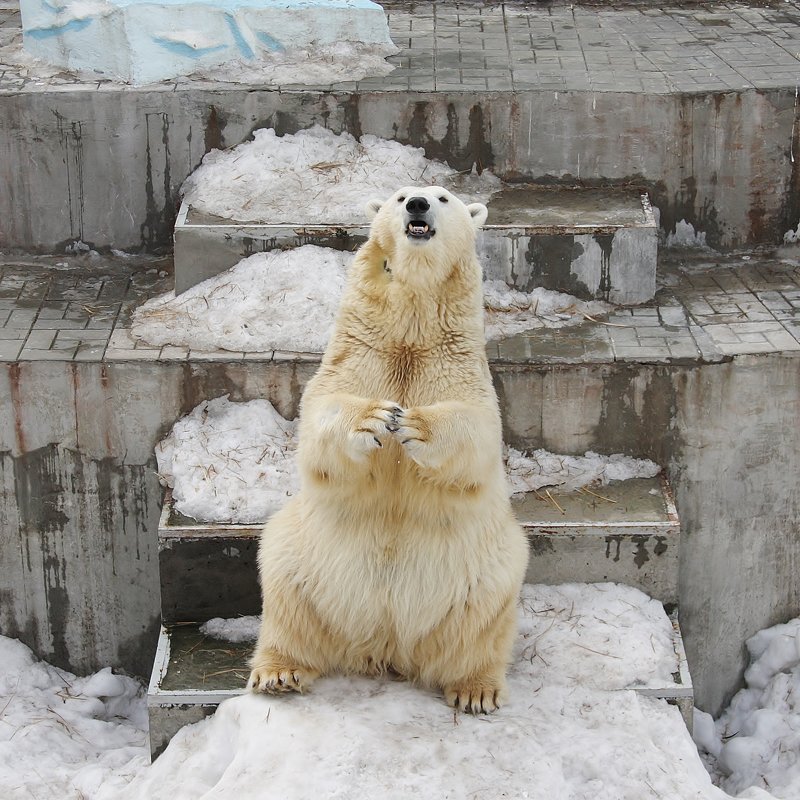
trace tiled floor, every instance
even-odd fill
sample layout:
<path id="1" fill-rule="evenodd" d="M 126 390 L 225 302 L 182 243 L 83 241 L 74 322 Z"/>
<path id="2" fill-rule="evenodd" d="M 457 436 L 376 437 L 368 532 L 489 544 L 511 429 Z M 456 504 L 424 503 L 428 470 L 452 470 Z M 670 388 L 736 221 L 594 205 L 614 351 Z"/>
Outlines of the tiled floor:
<path id="1" fill-rule="evenodd" d="M 800 75 L 800 0 L 751 5 L 732 2 L 686 4 L 675 1 L 664 6 L 638 2 L 583 6 L 569 3 L 507 2 L 405 2 L 391 0 L 384 2 L 392 38 L 401 50 L 390 59 L 397 67 L 389 76 L 335 85 L 339 90 L 436 91 L 580 90 L 659 93 L 738 90 L 745 88 L 794 87 Z M 21 20 L 16 0 L 0 0 L 0 91 L 113 88 L 113 82 L 83 81 L 62 74 L 50 75 L 20 62 Z M 166 89 L 193 84 L 184 78 L 177 84 L 166 84 Z"/>
<path id="2" fill-rule="evenodd" d="M 800 252 L 793 258 L 758 253 L 720 256 L 709 251 L 672 251 L 662 255 L 659 274 L 662 287 L 653 303 L 645 307 L 621 309 L 604 318 L 563 329 L 539 329 L 488 345 L 489 359 L 499 363 L 581 363 L 625 361 L 656 363 L 696 363 L 721 361 L 737 355 L 800 351 Z M 147 298 L 171 289 L 171 265 L 168 260 L 107 258 L 95 255 L 63 258 L 17 259 L 7 257 L 0 262 L 0 361 L 229 360 L 318 360 L 318 355 L 275 352 L 250 353 L 194 350 L 175 346 L 151 347 L 131 336 L 129 319 L 135 307 Z"/>

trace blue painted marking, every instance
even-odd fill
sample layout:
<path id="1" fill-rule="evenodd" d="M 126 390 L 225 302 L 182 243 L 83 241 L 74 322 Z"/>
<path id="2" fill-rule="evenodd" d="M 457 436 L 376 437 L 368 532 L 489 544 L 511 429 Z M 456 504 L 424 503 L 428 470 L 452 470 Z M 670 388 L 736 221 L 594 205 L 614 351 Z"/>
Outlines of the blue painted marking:
<path id="1" fill-rule="evenodd" d="M 279 41 L 263 31 L 254 31 L 256 36 L 269 50 L 280 52 L 284 52 L 285 48 Z"/>
<path id="2" fill-rule="evenodd" d="M 198 59 L 208 54 L 220 51 L 226 49 L 226 45 L 220 45 L 202 48 L 194 48 L 185 43 L 172 41 L 157 37 L 153 37 L 153 41 L 171 53 L 178 56 Z"/>
<path id="3" fill-rule="evenodd" d="M 34 39 L 46 39 L 61 35 L 65 33 L 74 33 L 83 30 L 89 26 L 93 20 L 89 19 L 75 19 L 63 25 L 55 25 L 48 28 L 37 28 L 27 29 L 24 34 Z"/>
<path id="4" fill-rule="evenodd" d="M 221 9 L 234 10 L 238 8 L 255 8 L 259 10 L 273 8 L 316 11 L 324 11 L 330 9 L 352 8 L 365 10 L 382 11 L 382 7 L 371 0 L 193 0 L 193 4 L 216 7 Z M 122 7 L 136 5 L 154 5 L 158 7 L 182 6 L 191 5 L 187 0 L 139 0 L 111 0 L 114 6 Z"/>
<path id="5" fill-rule="evenodd" d="M 224 15 L 227 23 L 234 38 L 236 44 L 243 56 L 248 59 L 253 59 L 256 55 L 245 39 L 237 23 L 232 14 L 226 12 Z"/>

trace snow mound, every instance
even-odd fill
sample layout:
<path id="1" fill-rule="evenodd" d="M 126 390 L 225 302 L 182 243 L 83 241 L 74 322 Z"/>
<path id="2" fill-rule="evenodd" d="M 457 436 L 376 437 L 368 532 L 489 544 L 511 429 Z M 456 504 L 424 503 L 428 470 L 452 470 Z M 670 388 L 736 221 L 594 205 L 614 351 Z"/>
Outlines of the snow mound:
<path id="1" fill-rule="evenodd" d="M 143 688 L 131 678 L 113 674 L 109 668 L 83 679 L 37 660 L 29 649 L 20 642 L 0 636 L 0 798 L 93 798 L 101 788 L 112 796 L 126 785 L 132 776 L 147 764 L 147 714 Z"/>
<path id="2" fill-rule="evenodd" d="M 546 487 L 556 487 L 565 492 L 574 491 L 590 484 L 604 485 L 612 481 L 619 481 L 637 478 L 650 478 L 660 473 L 660 467 L 650 460 L 633 458 L 620 454 L 605 456 L 589 451 L 583 456 L 573 456 L 554 454 L 540 448 L 528 455 L 507 445 L 503 451 L 509 480 L 513 493 L 533 491 Z"/>
<path id="3" fill-rule="evenodd" d="M 267 352 L 273 350 L 324 352 L 344 287 L 352 254 L 306 244 L 292 251 L 261 253 L 246 258 L 230 269 L 187 290 L 177 297 L 172 292 L 147 301 L 135 311 L 132 320 L 132 333 L 153 345 L 181 345 L 199 350 L 223 349 L 236 352 Z"/>
<path id="4" fill-rule="evenodd" d="M 298 490 L 299 482 L 294 456 L 296 445 L 296 424 L 284 419 L 267 400 L 255 400 L 245 403 L 231 403 L 227 395 L 201 403 L 175 424 L 168 436 L 157 445 L 156 452 L 160 479 L 173 490 L 174 507 L 181 513 L 198 520 L 249 523 L 263 522 Z"/>
<path id="5" fill-rule="evenodd" d="M 202 403 L 175 424 L 170 434 L 156 446 L 159 474 L 163 483 L 172 488 L 174 507 L 181 513 L 201 522 L 262 523 L 290 497 L 299 492 L 300 480 L 295 461 L 296 442 L 296 422 L 284 419 L 267 400 L 232 403 L 226 395 Z M 589 452 L 584 456 L 557 455 L 540 449 L 528 456 L 513 448 L 505 447 L 504 458 L 512 493 L 536 490 L 543 487 L 558 487 L 564 491 L 571 491 L 592 483 L 599 484 L 639 477 L 652 477 L 661 470 L 654 462 L 618 455 L 604 456 Z"/>
<path id="6" fill-rule="evenodd" d="M 183 199 L 195 210 L 234 221 L 298 224 L 347 224 L 366 222 L 365 203 L 374 196 L 381 201 L 403 186 L 420 184 L 445 186 L 463 193 L 477 192 L 484 197 L 500 187 L 500 180 L 485 171 L 480 178 L 459 179 L 457 171 L 442 163 L 426 158 L 422 149 L 367 134 L 358 140 L 348 133 L 336 134 L 316 124 L 309 129 L 279 137 L 272 128 L 255 130 L 252 140 L 224 151 L 211 150 L 182 186 Z"/>
<path id="7" fill-rule="evenodd" d="M 569 294 L 538 288 L 528 293 L 513 289 L 502 281 L 488 279 L 484 284 L 485 329 L 487 341 L 493 341 L 538 328 L 560 328 L 582 323 L 587 319 L 592 320 L 598 316 L 607 314 L 615 307 L 602 301 L 583 301 Z"/>
<path id="8" fill-rule="evenodd" d="M 746 641 L 751 663 L 745 673 L 746 687 L 736 694 L 729 706 L 715 723 L 708 714 L 696 711 L 696 719 L 699 723 L 696 739 L 698 746 L 708 755 L 712 772 L 727 792 L 737 795 L 746 789 L 768 789 L 771 797 L 793 799 L 800 797 L 800 666 L 800 617 L 787 623 L 762 630 Z M 766 795 L 752 793 L 753 797 Z"/>
<path id="9" fill-rule="evenodd" d="M 232 268 L 189 289 L 178 296 L 171 292 L 147 301 L 133 313 L 131 334 L 153 346 L 178 345 L 197 350 L 221 349 L 234 352 L 268 352 L 274 350 L 313 353 L 323 353 L 330 336 L 353 254 L 305 244 L 293 250 L 261 253 L 245 258 Z M 610 311 L 614 307 L 600 301 L 584 302 L 571 295 L 538 288 L 528 294 L 515 290 L 499 280 L 484 281 L 486 340 L 495 340 L 538 328 L 559 328 L 580 324 Z"/>

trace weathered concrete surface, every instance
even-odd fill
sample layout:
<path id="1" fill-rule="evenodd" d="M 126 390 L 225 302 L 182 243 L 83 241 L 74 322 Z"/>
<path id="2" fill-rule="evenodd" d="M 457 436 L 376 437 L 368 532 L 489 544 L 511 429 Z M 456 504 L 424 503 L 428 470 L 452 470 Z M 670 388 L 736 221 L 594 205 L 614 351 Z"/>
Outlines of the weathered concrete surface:
<path id="1" fill-rule="evenodd" d="M 50 662 L 82 672 L 106 665 L 121 666 L 143 676 L 149 674 L 160 618 L 157 534 L 162 490 L 157 479 L 153 447 L 177 419 L 203 399 L 230 392 L 234 400 L 268 396 L 285 415 L 295 415 L 301 386 L 310 373 L 307 365 L 265 365 L 257 369 L 243 364 L 71 364 L 67 362 L 4 363 L 0 369 L 0 556 L 0 632 L 20 638 Z"/>
<path id="2" fill-rule="evenodd" d="M 794 88 L 701 94 L 656 94 L 578 91 L 456 92 L 403 92 L 272 91 L 234 88 L 165 86 L 140 91 L 101 84 L 98 88 L 0 94 L 0 158 L 5 188 L 0 193 L 0 247 L 52 250 L 75 238 L 98 245 L 155 250 L 169 245 L 177 210 L 179 186 L 210 148 L 237 145 L 259 127 L 272 126 L 280 133 L 291 133 L 316 123 L 358 136 L 367 132 L 425 148 L 427 155 L 445 160 L 458 169 L 489 168 L 505 178 L 576 184 L 630 183 L 648 190 L 667 232 L 682 218 L 704 233 L 709 246 L 728 248 L 750 243 L 777 242 L 797 224 L 798 159 L 791 160 L 800 128 Z"/>
<path id="3" fill-rule="evenodd" d="M 541 446 L 557 452 L 583 453 L 587 449 L 647 457 L 667 466 L 676 492 L 682 530 L 679 596 L 681 621 L 699 707 L 717 715 L 739 684 L 746 661 L 743 640 L 765 627 L 800 614 L 800 583 L 796 580 L 800 563 L 800 498 L 796 489 L 800 468 L 800 358 L 792 355 L 742 356 L 720 364 L 691 366 L 599 365 L 560 367 L 527 371 L 510 368 L 496 368 L 496 382 L 506 410 L 506 439 L 517 446 Z"/>

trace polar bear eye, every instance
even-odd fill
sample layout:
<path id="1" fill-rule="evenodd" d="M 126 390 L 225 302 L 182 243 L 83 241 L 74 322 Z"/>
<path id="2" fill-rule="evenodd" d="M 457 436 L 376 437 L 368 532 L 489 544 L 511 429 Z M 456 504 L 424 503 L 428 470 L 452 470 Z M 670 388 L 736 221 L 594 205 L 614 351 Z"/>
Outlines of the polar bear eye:
<path id="1" fill-rule="evenodd" d="M 402 196 L 397 199 L 398 204 L 399 203 L 401 203 L 405 201 L 405 197 L 403 196 Z"/>
<path id="2" fill-rule="evenodd" d="M 445 203 L 449 202 L 448 198 L 445 196 L 441 196 L 439 199 L 440 202 Z"/>

